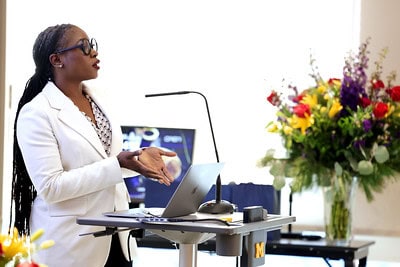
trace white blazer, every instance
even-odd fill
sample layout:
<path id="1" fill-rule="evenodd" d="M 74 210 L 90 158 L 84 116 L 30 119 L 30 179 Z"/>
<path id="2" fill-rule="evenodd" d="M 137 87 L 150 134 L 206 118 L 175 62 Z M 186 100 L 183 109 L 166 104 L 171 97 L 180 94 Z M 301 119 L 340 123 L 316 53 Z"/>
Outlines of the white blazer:
<path id="1" fill-rule="evenodd" d="M 111 122 L 112 132 L 111 157 L 107 156 L 100 140 L 91 124 L 67 96 L 63 94 L 52 82 L 48 82 L 42 92 L 22 108 L 17 123 L 17 137 L 28 172 L 37 191 L 38 195 L 33 204 L 31 216 L 31 232 L 43 227 L 45 234 L 38 242 L 50 239 L 55 240 L 55 245 L 48 249 L 39 251 L 37 260 L 51 267 L 71 267 L 75 266 L 96 267 L 103 267 L 109 253 L 111 236 L 95 238 L 91 235 L 82 237 L 78 234 L 104 230 L 104 227 L 86 226 L 76 224 L 77 217 L 88 216 L 97 216 L 114 209 L 128 209 L 129 196 L 123 181 L 123 171 L 120 167 L 116 156 L 122 149 L 122 135 L 120 127 L 112 117 L 87 88 L 83 88 L 96 102 Z M 122 232 L 120 239 L 125 255 L 127 255 L 127 232 Z M 131 256 L 135 253 L 136 245 L 135 238 L 131 238 Z"/>

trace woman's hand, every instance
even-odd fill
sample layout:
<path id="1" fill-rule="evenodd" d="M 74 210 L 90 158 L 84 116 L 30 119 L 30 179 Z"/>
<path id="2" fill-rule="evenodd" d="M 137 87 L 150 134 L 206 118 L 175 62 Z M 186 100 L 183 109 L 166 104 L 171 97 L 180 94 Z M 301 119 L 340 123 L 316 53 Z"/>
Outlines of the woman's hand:
<path id="1" fill-rule="evenodd" d="M 146 177 L 158 180 L 158 182 L 162 183 L 166 185 L 170 185 L 174 178 L 168 171 L 162 158 L 162 156 L 166 156 L 171 157 L 176 156 L 176 152 L 167 152 L 155 147 L 144 148 L 144 149 L 132 152 L 124 151 L 125 152 L 120 152 L 117 158 L 121 167 L 133 170 L 141 174 Z"/>
<path id="2" fill-rule="evenodd" d="M 162 177 L 161 179 L 156 178 L 154 177 L 150 177 L 157 179 L 159 183 L 164 183 L 162 184 L 170 185 L 174 180 L 174 178 L 168 170 L 162 158 L 162 156 L 172 157 L 176 156 L 176 152 L 165 151 L 156 147 L 148 147 L 142 149 L 142 152 L 138 157 L 139 162 L 143 163 L 145 166 L 150 167 L 157 170 L 158 172 Z"/>

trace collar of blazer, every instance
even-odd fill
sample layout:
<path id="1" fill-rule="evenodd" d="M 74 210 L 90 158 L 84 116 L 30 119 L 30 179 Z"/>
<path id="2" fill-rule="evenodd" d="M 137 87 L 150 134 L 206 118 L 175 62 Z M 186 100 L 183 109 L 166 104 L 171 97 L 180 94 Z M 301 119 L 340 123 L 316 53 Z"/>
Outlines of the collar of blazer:
<path id="1" fill-rule="evenodd" d="M 107 155 L 97 134 L 95 130 L 70 99 L 62 93 L 62 92 L 54 83 L 50 82 L 44 87 L 42 92 L 47 99 L 51 108 L 59 110 L 58 119 L 74 130 L 90 143 L 100 154 L 103 158 L 107 158 Z M 92 97 L 89 90 L 85 86 L 85 91 Z"/>

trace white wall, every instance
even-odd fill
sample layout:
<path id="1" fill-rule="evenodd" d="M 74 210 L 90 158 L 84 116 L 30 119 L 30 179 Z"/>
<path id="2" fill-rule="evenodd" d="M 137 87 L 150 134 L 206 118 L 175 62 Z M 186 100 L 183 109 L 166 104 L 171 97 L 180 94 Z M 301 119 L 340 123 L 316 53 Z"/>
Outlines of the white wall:
<path id="1" fill-rule="evenodd" d="M 6 11 L 5 13 L 6 7 L 6 0 L 0 0 L 0 103 L 5 103 L 5 67 L 6 63 L 5 59 L 6 55 Z M 0 133 L 5 132 L 4 131 L 4 119 L 5 105 L 0 105 Z M 3 214 L 3 207 L 2 203 L 3 193 L 3 184 L 0 180 L 0 214 Z M 4 149 L 0 153 L 0 170 L 3 170 L 4 158 Z M 1 133 L 0 136 L 0 148 L 4 148 L 4 137 Z M 2 226 L 2 218 L 0 218 L 0 223 Z"/>
<path id="2" fill-rule="evenodd" d="M 222 174 L 222 183 L 249 181 L 269 183 L 270 179 L 267 170 L 256 167 L 256 162 L 275 141 L 267 135 L 264 127 L 274 114 L 274 109 L 265 101 L 270 89 L 281 86 L 283 77 L 301 86 L 307 86 L 312 82 L 310 78 L 309 58 L 311 51 L 318 61 L 322 74 L 329 76 L 337 76 L 341 74 L 344 55 L 358 42 L 358 24 L 353 24 L 355 10 L 352 1 L 288 0 L 277 1 L 205 0 L 200 2 L 183 0 L 161 1 L 132 1 L 124 0 L 112 1 L 84 1 L 72 0 L 67 2 L 56 0 L 9 0 L 8 12 L 9 18 L 7 76 L 8 82 L 13 88 L 12 96 L 14 107 L 24 86 L 34 69 L 31 57 L 32 44 L 38 33 L 49 25 L 66 22 L 77 24 L 87 31 L 90 36 L 96 37 L 99 44 L 100 76 L 94 83 L 114 104 L 124 124 L 143 124 L 161 126 L 197 128 L 194 162 L 216 161 L 203 100 L 197 95 L 144 99 L 145 93 L 181 90 L 197 90 L 208 96 L 220 159 L 227 163 Z M 326 19 L 325 9 L 331 14 L 341 14 L 341 19 Z M 7 119 L 11 130 L 14 111 L 10 110 Z M 339 32 L 342 40 L 336 43 L 332 33 Z M 12 159 L 8 158 L 5 162 L 10 165 Z"/>

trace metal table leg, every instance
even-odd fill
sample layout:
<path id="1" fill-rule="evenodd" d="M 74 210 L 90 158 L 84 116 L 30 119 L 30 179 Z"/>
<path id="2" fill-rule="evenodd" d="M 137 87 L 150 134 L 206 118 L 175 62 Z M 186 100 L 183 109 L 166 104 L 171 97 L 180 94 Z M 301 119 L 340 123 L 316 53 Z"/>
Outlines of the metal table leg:
<path id="1" fill-rule="evenodd" d="M 179 244 L 179 267 L 197 267 L 197 251 L 198 249 L 197 244 Z"/>

